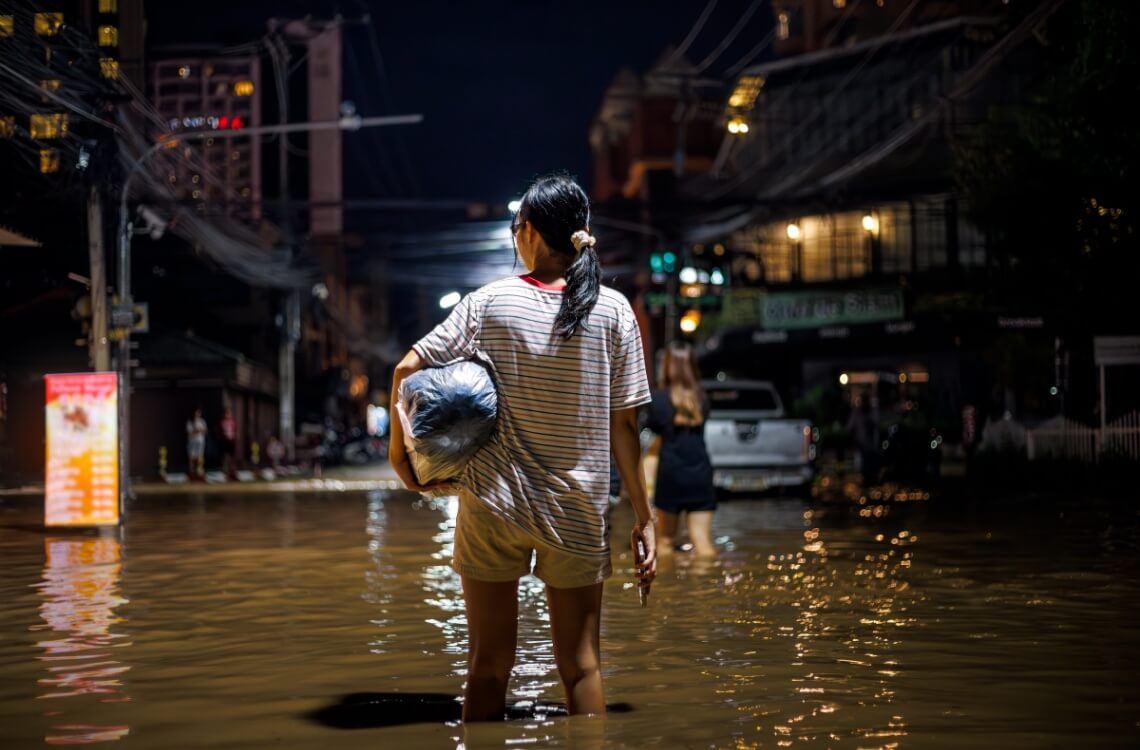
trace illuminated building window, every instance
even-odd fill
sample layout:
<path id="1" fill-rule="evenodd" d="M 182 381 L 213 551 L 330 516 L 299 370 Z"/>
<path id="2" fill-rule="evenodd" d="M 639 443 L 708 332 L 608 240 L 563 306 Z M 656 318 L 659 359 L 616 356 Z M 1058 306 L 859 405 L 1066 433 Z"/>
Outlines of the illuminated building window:
<path id="1" fill-rule="evenodd" d="M 60 157 L 59 152 L 55 149 L 41 149 L 40 154 L 40 171 L 45 174 L 58 172 L 60 167 Z"/>
<path id="2" fill-rule="evenodd" d="M 845 8 L 847 4 L 846 0 L 833 0 L 833 7 L 837 9 L 841 9 Z"/>
<path id="3" fill-rule="evenodd" d="M 50 114 L 32 114 L 30 118 L 30 134 L 33 139 L 52 139 L 61 137 L 68 132 L 68 115 L 64 113 L 54 113 Z"/>
<path id="4" fill-rule="evenodd" d="M 45 36 L 54 36 L 58 34 L 63 24 L 63 13 L 57 12 L 50 12 L 48 13 L 36 13 L 34 17 L 34 27 L 36 35 Z"/>
<path id="5" fill-rule="evenodd" d="M 41 89 L 47 92 L 55 92 L 59 90 L 61 83 L 59 79 L 48 79 L 40 81 L 40 85 Z"/>
<path id="6" fill-rule="evenodd" d="M 743 76 L 739 80 L 728 101 L 729 107 L 736 109 L 751 109 L 755 102 L 765 82 L 765 78 L 761 76 Z"/>
<path id="7" fill-rule="evenodd" d="M 98 36 L 99 46 L 104 47 L 117 47 L 119 42 L 118 35 L 118 31 L 117 27 L 108 25 L 103 25 L 98 27 Z"/>
<path id="8" fill-rule="evenodd" d="M 0 15 L 0 37 L 8 37 L 13 35 L 14 31 L 14 16 L 10 15 Z"/>
<path id="9" fill-rule="evenodd" d="M 119 61 L 113 58 L 106 57 L 100 59 L 100 70 L 103 77 L 113 80 L 118 78 L 120 70 L 120 66 Z"/>
<path id="10" fill-rule="evenodd" d="M 254 92 L 254 85 L 252 81 L 248 80 L 238 80 L 233 87 L 233 91 L 236 96 L 243 97 L 251 96 Z"/>
<path id="11" fill-rule="evenodd" d="M 15 116 L 0 116 L 0 138 L 8 139 L 14 137 L 15 133 Z"/>
<path id="12" fill-rule="evenodd" d="M 99 0 L 98 6 L 99 8 L 99 12 L 107 14 L 112 13 L 118 13 L 118 5 L 117 0 Z"/>
<path id="13" fill-rule="evenodd" d="M 787 40 L 790 35 L 790 17 L 788 12 L 783 11 L 778 14 L 777 21 L 778 21 L 777 32 L 777 37 L 781 40 Z"/>

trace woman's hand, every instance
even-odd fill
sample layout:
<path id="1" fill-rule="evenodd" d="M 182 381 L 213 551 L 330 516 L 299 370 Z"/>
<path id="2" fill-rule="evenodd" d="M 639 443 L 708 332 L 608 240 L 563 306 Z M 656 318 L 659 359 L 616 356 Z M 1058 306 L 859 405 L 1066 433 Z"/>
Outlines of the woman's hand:
<path id="1" fill-rule="evenodd" d="M 416 477 L 405 448 L 401 443 L 398 448 L 390 445 L 389 452 L 389 462 L 401 481 L 408 490 L 422 493 L 433 492 L 443 490 L 447 494 L 458 494 L 460 486 L 451 480 L 443 480 L 421 485 Z"/>
<path id="2" fill-rule="evenodd" d="M 631 536 L 631 546 L 636 562 L 635 568 L 640 586 L 648 590 L 649 586 L 656 576 L 657 568 L 657 561 L 655 531 L 653 519 L 649 519 L 644 523 L 635 523 Z M 643 546 L 646 555 L 642 558 L 638 549 L 639 541 Z"/>

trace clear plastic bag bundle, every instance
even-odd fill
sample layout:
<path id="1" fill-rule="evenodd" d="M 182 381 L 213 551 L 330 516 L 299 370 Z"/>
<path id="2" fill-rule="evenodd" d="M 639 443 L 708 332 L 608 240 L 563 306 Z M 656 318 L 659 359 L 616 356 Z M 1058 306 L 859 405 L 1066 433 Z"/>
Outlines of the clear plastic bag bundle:
<path id="1" fill-rule="evenodd" d="M 488 369 L 475 361 L 464 361 L 444 367 L 423 369 L 406 378 L 400 386 L 397 407 L 404 429 L 405 443 L 417 480 L 422 484 L 458 477 L 467 462 L 491 437 L 495 429 L 497 414 L 497 393 Z"/>

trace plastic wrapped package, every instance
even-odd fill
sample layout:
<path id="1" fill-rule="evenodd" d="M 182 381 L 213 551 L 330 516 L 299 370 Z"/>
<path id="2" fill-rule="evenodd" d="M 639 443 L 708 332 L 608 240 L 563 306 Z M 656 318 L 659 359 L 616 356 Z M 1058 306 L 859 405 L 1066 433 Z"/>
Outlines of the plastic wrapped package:
<path id="1" fill-rule="evenodd" d="M 403 426 L 405 444 L 414 473 L 421 485 L 458 477 L 469 459 L 490 439 L 495 429 L 497 414 L 497 392 L 487 368 L 475 361 L 464 361 L 443 367 L 422 369 L 401 382 L 397 402 L 397 410 Z"/>

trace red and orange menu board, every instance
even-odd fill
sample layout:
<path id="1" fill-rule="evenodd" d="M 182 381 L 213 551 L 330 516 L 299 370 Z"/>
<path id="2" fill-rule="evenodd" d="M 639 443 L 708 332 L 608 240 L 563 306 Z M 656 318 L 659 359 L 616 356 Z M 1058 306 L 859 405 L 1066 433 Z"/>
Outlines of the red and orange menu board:
<path id="1" fill-rule="evenodd" d="M 46 375 L 46 444 L 45 526 L 76 526 L 117 525 L 119 521 L 118 484 L 117 374 L 108 372 Z"/>

